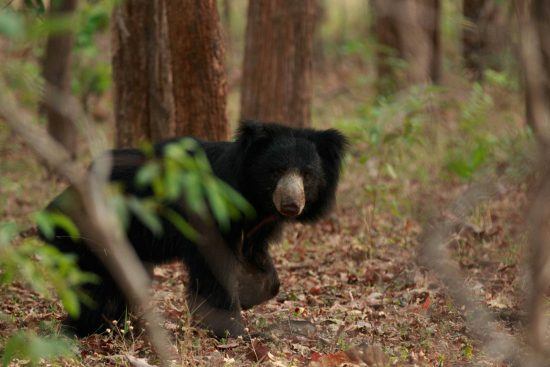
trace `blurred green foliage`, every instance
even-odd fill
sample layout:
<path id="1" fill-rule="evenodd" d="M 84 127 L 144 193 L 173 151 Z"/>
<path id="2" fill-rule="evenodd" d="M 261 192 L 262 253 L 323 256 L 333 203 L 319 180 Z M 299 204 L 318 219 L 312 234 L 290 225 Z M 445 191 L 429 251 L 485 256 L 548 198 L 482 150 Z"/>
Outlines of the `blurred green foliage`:
<path id="1" fill-rule="evenodd" d="M 80 311 L 78 297 L 87 302 L 92 303 L 86 296 L 81 287 L 84 283 L 97 281 L 96 275 L 82 272 L 78 269 L 75 256 L 62 253 L 55 247 L 44 245 L 39 241 L 32 238 L 26 239 L 17 244 L 13 244 L 13 240 L 17 233 L 17 226 L 12 223 L 0 223 L 0 270 L 0 285 L 10 283 L 14 281 L 23 281 L 32 287 L 35 291 L 48 298 L 52 288 L 59 297 L 64 307 L 70 315 L 77 317 Z M 58 218 L 42 214 L 42 226 L 52 218 L 55 218 L 53 222 L 46 225 L 52 227 L 58 222 Z M 65 218 L 62 222 L 70 222 L 70 218 Z"/>
<path id="2" fill-rule="evenodd" d="M 87 108 L 88 98 L 93 95 L 101 96 L 111 88 L 112 82 L 110 59 L 99 57 L 104 51 L 100 49 L 96 40 L 96 36 L 105 32 L 108 32 L 110 15 L 112 11 L 113 1 L 104 2 L 99 6 L 96 4 L 84 6 L 81 10 L 81 25 L 76 32 L 74 52 L 75 61 L 72 66 L 73 70 L 72 87 L 73 93 L 81 98 L 85 108 Z"/>
<path id="3" fill-rule="evenodd" d="M 38 0 L 26 0 L 25 7 L 19 8 L 6 7 L 0 11 L 0 35 L 10 42 L 5 44 L 10 52 L 24 54 L 26 57 L 8 58 L 2 68 L 10 85 L 19 92 L 23 103 L 30 107 L 37 107 L 41 93 L 36 92 L 42 89 L 43 82 L 40 72 L 40 60 L 44 51 L 45 41 L 48 35 L 54 34 L 65 31 L 71 31 L 74 35 L 74 41 L 72 69 L 72 92 L 81 99 L 86 110 L 90 96 L 101 96 L 110 89 L 112 81 L 110 61 L 109 57 L 102 57 L 105 53 L 105 47 L 97 41 L 97 36 L 109 31 L 108 25 L 112 10 L 118 0 L 107 0 L 79 2 L 79 6 L 74 13 L 63 16 L 48 16 L 42 1 Z"/>
<path id="4" fill-rule="evenodd" d="M 77 268 L 75 256 L 64 254 L 54 247 L 44 245 L 35 239 L 26 239 L 17 244 L 13 241 L 18 232 L 17 226 L 12 223 L 0 223 L 0 288 L 14 281 L 24 282 L 45 298 L 51 298 L 51 289 L 57 294 L 63 306 L 69 314 L 75 317 L 80 313 L 80 307 L 79 298 L 92 305 L 92 302 L 84 293 L 81 287 L 84 283 L 96 281 L 96 275 L 82 272 Z M 2 358 L 2 365 L 6 367 L 13 358 L 20 358 L 29 360 L 32 365 L 37 364 L 40 359 L 71 355 L 69 345 L 65 339 L 52 336 L 46 337 L 38 336 L 29 331 L 20 331 L 10 336 L 3 335 L 6 339 L 1 340 Z M 42 222 L 47 222 L 48 218 L 43 218 Z"/>
<path id="5" fill-rule="evenodd" d="M 227 231 L 230 226 L 230 221 L 245 217 L 251 217 L 255 215 L 254 209 L 237 191 L 214 175 L 206 155 L 195 140 L 187 138 L 166 145 L 161 158 L 155 158 L 151 146 L 144 147 L 144 151 L 151 159 L 142 167 L 136 176 L 136 184 L 140 187 L 151 187 L 153 195 L 149 198 L 139 200 L 134 197 L 127 198 L 126 205 L 118 205 L 122 218 L 128 218 L 128 210 L 134 214 L 155 233 L 161 234 L 162 228 L 159 218 L 163 217 L 170 222 L 191 240 L 197 240 L 197 234 L 192 227 L 179 213 L 195 213 L 204 218 L 210 215 L 210 211 L 222 230 Z M 181 203 L 176 202 L 182 197 Z M 164 203 L 175 203 L 167 205 Z"/>
<path id="6" fill-rule="evenodd" d="M 8 339 L 5 344 L 3 349 L 2 366 L 7 367 L 14 358 L 19 358 L 27 361 L 32 365 L 38 365 L 41 360 L 57 358 L 63 356 L 68 357 L 73 355 L 70 342 L 66 339 L 51 337 L 40 337 L 31 332 L 17 332 Z"/>
<path id="7" fill-rule="evenodd" d="M 521 159 L 525 159 L 526 148 L 531 141 L 531 134 L 527 126 L 518 126 L 512 117 L 507 117 L 508 107 L 497 107 L 497 103 L 511 103 L 505 100 L 519 89 L 516 80 L 505 71 L 499 72 L 491 70 L 487 72 L 483 83 L 473 83 L 459 92 L 440 86 L 412 87 L 394 96 L 380 96 L 376 100 L 358 104 L 355 114 L 343 117 L 336 122 L 336 126 L 351 137 L 359 155 L 359 162 L 364 166 L 365 174 L 373 177 L 372 183 L 364 187 L 369 202 L 375 202 L 381 210 L 390 210 L 396 215 L 412 215 L 413 203 L 402 188 L 410 186 L 404 182 L 419 182 L 425 188 L 447 181 L 470 182 L 482 176 L 502 174 L 501 168 L 513 175 L 522 169 Z M 495 96 L 502 99 L 495 102 Z"/>

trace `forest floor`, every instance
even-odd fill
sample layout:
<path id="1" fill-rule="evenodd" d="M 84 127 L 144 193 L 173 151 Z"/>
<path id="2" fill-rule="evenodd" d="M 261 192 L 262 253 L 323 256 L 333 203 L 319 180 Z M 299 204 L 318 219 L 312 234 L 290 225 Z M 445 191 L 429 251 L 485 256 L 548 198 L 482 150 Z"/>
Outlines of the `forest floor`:
<path id="1" fill-rule="evenodd" d="M 329 217 L 312 226 L 295 225 L 287 228 L 283 242 L 272 247 L 282 285 L 280 293 L 274 300 L 243 313 L 250 333 L 262 332 L 270 338 L 215 340 L 191 325 L 184 295 L 187 278 L 184 269 L 179 263 L 157 267 L 154 272 L 155 302 L 166 318 L 165 328 L 170 334 L 185 366 L 303 365 L 337 366 L 343 363 L 373 365 L 373 360 L 385 360 L 391 365 L 469 365 L 475 361 L 483 365 L 494 365 L 467 327 L 461 307 L 455 304 L 436 275 L 417 263 L 418 247 L 429 224 L 443 218 L 450 204 L 475 182 L 487 177 L 500 182 L 498 193 L 481 205 L 457 227 L 447 245 L 452 257 L 464 275 L 467 286 L 495 316 L 499 327 L 515 334 L 521 333 L 523 289 L 522 265 L 526 240 L 524 219 L 528 204 L 528 173 L 520 168 L 526 164 L 517 152 L 527 145 L 522 123 L 521 94 L 499 83 L 480 91 L 466 84 L 451 91 L 429 91 L 427 102 L 419 97 L 401 97 L 380 107 L 371 107 L 354 91 L 353 76 L 340 75 L 351 89 L 323 88 L 326 92 L 315 99 L 315 114 L 320 127 L 333 126 L 340 128 L 352 138 L 353 144 L 347 159 L 335 209 Z M 14 220 L 29 225 L 29 214 L 42 208 L 63 186 L 41 168 L 29 150 L 0 124 L 0 221 Z M 154 365 L 156 360 L 138 327 L 131 330 L 122 326 L 102 335 L 96 335 L 74 342 L 77 357 L 55 361 L 50 364 L 72 366 L 131 365 L 128 355 Z M 19 282 L 0 288 L 0 310 L 7 318 L 0 319 L 0 333 L 4 336 L 15 330 L 30 328 L 40 333 L 58 330 L 64 312 L 56 298 L 46 299 Z M 485 141 L 488 145 L 478 170 L 476 158 Z M 465 159 L 448 157 L 448 150 L 465 155 Z M 26 365 L 24 360 L 13 365 Z"/>

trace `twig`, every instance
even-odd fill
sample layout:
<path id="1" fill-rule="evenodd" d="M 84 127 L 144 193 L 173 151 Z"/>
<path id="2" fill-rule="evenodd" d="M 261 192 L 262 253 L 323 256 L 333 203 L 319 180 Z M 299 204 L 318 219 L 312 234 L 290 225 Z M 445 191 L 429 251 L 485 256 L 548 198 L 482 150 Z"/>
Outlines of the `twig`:
<path id="1" fill-rule="evenodd" d="M 550 49 L 543 49 L 549 45 L 541 38 L 546 36 L 547 27 L 540 18 L 536 22 L 534 10 L 534 1 L 517 1 L 514 3 L 520 31 L 521 57 L 522 61 L 526 93 L 526 102 L 528 123 L 532 126 L 539 143 L 539 164 L 542 175 L 541 180 L 541 185 L 532 202 L 530 214 L 531 232 L 530 274 L 531 285 L 528 308 L 530 342 L 535 350 L 542 355 L 550 356 L 550 351 L 545 345 L 545 339 L 547 320 L 545 313 L 545 298 L 546 292 L 550 286 L 550 210 L 548 204 L 550 200 L 550 168 L 548 164 L 548 158 L 550 151 L 550 104 L 548 98 L 548 88 L 550 81 L 550 70 L 544 65 L 543 58 L 550 54 Z"/>
<path id="2" fill-rule="evenodd" d="M 0 79 L 0 114 L 14 131 L 23 138 L 41 159 L 58 174 L 71 182 L 76 193 L 77 202 L 69 214 L 84 235 L 92 240 L 86 242 L 94 252 L 105 264 L 133 306 L 144 310 L 145 325 L 151 344 L 165 365 L 173 358 L 168 337 L 160 326 L 161 320 L 149 307 L 148 302 L 149 277 L 121 229 L 118 218 L 107 202 L 105 186 L 110 169 L 110 159 L 104 159 L 89 173 L 71 159 L 69 154 L 62 146 L 52 139 L 46 131 L 30 122 L 30 116 L 18 107 L 17 101 L 4 82 Z"/>
<path id="3" fill-rule="evenodd" d="M 521 343 L 513 336 L 498 329 L 494 318 L 470 289 L 466 287 L 466 281 L 460 272 L 456 263 L 451 260 L 446 246 L 453 232 L 457 222 L 463 222 L 466 216 L 470 214 L 474 208 L 494 196 L 498 191 L 498 185 L 491 183 L 484 183 L 473 186 L 457 199 L 450 209 L 451 218 L 432 226 L 427 226 L 424 230 L 424 235 L 420 251 L 420 262 L 431 269 L 445 285 L 450 295 L 458 305 L 463 306 L 468 328 L 482 343 L 485 354 L 496 360 L 512 362 L 512 365 L 539 366 L 545 366 L 544 357 L 537 353 L 524 354 L 520 347 Z"/>

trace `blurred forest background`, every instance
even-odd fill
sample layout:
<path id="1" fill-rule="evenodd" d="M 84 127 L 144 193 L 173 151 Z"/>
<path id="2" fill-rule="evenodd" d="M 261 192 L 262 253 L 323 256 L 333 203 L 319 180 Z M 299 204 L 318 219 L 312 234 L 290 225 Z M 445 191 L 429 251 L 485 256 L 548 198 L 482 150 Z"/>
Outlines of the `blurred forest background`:
<path id="1" fill-rule="evenodd" d="M 352 140 L 334 214 L 314 227 L 296 225 L 286 231 L 282 245 L 273 248 L 283 288 L 277 298 L 244 314 L 251 332 L 269 332 L 271 339 L 215 340 L 192 326 L 184 300 L 185 270 L 179 263 L 154 269 L 154 300 L 179 360 L 175 365 L 294 365 L 337 366 L 343 363 L 371 365 L 548 365 L 548 330 L 545 321 L 549 280 L 548 215 L 547 149 L 550 137 L 550 2 L 539 0 L 257 0 L 83 1 L 1 0 L 0 7 L 0 344 L 4 365 L 25 365 L 37 363 L 70 366 L 121 365 L 146 366 L 161 363 L 142 328 L 132 324 L 116 325 L 109 332 L 76 341 L 60 336 L 59 323 L 65 312 L 75 313 L 81 284 L 92 279 L 74 266 L 74 260 L 18 232 L 38 225 L 73 229 L 72 221 L 39 212 L 65 186 L 72 175 L 60 167 L 72 159 L 83 166 L 107 147 L 141 146 L 175 135 L 193 135 L 214 140 L 229 139 L 241 118 L 320 128 L 338 128 Z M 64 147 L 57 156 L 40 144 L 46 130 Z"/>

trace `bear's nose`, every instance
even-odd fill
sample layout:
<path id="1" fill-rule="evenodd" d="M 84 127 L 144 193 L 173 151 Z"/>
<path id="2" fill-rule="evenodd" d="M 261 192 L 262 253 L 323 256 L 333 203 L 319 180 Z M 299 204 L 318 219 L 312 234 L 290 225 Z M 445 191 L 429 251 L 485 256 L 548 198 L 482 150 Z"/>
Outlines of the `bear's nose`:
<path id="1" fill-rule="evenodd" d="M 281 213 L 286 216 L 291 217 L 292 217 L 296 216 L 300 214 L 301 210 L 300 206 L 297 203 L 293 202 L 289 202 L 287 203 L 283 203 L 281 206 Z"/>
<path id="2" fill-rule="evenodd" d="M 305 205 L 305 193 L 303 179 L 299 172 L 293 170 L 287 173 L 279 179 L 272 198 L 275 206 L 278 212 L 287 217 L 296 217 L 301 213 Z"/>

